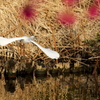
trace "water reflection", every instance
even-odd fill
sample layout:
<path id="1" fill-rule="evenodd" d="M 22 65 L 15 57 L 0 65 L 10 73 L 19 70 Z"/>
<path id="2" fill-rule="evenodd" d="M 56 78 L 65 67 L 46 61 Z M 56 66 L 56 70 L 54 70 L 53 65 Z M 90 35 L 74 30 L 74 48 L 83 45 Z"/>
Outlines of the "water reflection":
<path id="1" fill-rule="evenodd" d="M 15 80 L 5 80 L 5 84 L 6 83 L 4 86 L 5 90 L 10 92 L 13 93 L 15 92 L 15 88 L 16 84 L 15 86 Z"/>
<path id="2" fill-rule="evenodd" d="M 19 76 L 17 77 L 8 77 L 10 78 L 5 77 L 1 79 L 0 80 L 0 90 L 1 88 L 0 95 L 0 100 L 99 100 L 100 96 L 100 75 L 98 75 L 97 80 L 98 83 L 95 81 L 93 76 L 91 75 L 81 75 L 77 76 L 74 74 L 70 74 L 67 76 L 60 75 L 57 77 L 53 77 L 51 76 L 43 78 L 33 76 L 29 74 L 28 76 L 28 74 L 24 77 Z"/>

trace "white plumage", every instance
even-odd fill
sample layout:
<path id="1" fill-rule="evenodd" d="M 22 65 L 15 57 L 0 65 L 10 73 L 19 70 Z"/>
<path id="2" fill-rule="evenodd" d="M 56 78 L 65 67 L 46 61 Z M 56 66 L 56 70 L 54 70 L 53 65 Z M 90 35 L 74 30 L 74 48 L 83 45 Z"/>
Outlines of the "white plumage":
<path id="1" fill-rule="evenodd" d="M 45 48 L 41 46 L 36 42 L 32 40 L 34 37 L 35 36 L 26 37 L 28 36 L 24 36 L 22 37 L 8 38 L 0 37 L 0 45 L 3 46 L 4 46 L 10 43 L 17 41 L 23 40 L 24 43 L 30 43 L 30 42 L 34 44 L 40 48 L 47 56 L 53 59 L 58 59 L 60 57 L 59 53 L 53 50 L 46 48 Z"/>

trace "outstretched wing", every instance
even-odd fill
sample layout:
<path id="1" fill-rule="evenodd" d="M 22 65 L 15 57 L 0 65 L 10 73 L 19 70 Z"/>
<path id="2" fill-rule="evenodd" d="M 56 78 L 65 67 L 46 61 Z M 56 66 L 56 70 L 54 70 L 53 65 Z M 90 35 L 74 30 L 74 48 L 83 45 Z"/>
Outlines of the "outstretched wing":
<path id="1" fill-rule="evenodd" d="M 4 46 L 10 43 L 15 41 L 24 39 L 24 37 L 20 37 L 12 38 L 8 38 L 0 37 L 0 45 L 3 46 Z"/>
<path id="2" fill-rule="evenodd" d="M 53 50 L 46 48 L 45 48 L 41 46 L 37 43 L 35 41 L 31 40 L 31 42 L 37 46 L 49 57 L 53 59 L 58 59 L 60 57 L 59 53 Z"/>

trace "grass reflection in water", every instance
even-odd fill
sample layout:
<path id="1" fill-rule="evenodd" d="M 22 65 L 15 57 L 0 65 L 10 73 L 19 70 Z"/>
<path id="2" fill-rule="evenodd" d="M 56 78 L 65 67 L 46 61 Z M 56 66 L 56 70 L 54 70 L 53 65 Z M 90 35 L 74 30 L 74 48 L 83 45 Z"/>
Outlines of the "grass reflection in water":
<path id="1" fill-rule="evenodd" d="M 33 78 L 31 75 L 27 75 L 24 77 L 19 76 L 14 78 L 9 78 L 5 77 L 2 79 L 0 79 L 0 90 L 1 88 L 0 95 L 0 100 L 100 100 L 98 99 L 100 96 L 100 87 L 100 76 L 98 76 L 98 91 L 97 93 L 96 88 L 95 81 L 92 75 L 80 75 L 76 76 L 75 74 L 70 74 L 66 76 L 60 75 L 57 77 L 51 77 L 53 76 L 42 78 L 44 77 L 40 78 L 34 76 Z"/>

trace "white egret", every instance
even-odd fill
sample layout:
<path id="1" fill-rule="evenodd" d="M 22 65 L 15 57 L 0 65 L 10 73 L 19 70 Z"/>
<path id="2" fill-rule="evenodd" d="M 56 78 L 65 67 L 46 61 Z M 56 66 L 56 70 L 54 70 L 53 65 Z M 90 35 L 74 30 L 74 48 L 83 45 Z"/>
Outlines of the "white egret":
<path id="1" fill-rule="evenodd" d="M 47 56 L 53 59 L 58 59 L 60 57 L 59 53 L 53 50 L 46 48 L 43 47 L 39 45 L 39 44 L 32 40 L 34 37 L 35 36 L 26 37 L 28 36 L 23 36 L 23 37 L 9 38 L 0 37 L 0 45 L 3 46 L 4 46 L 12 42 L 19 40 L 19 41 L 22 40 L 23 40 L 24 43 L 30 43 L 30 42 L 34 44 L 40 48 Z"/>

